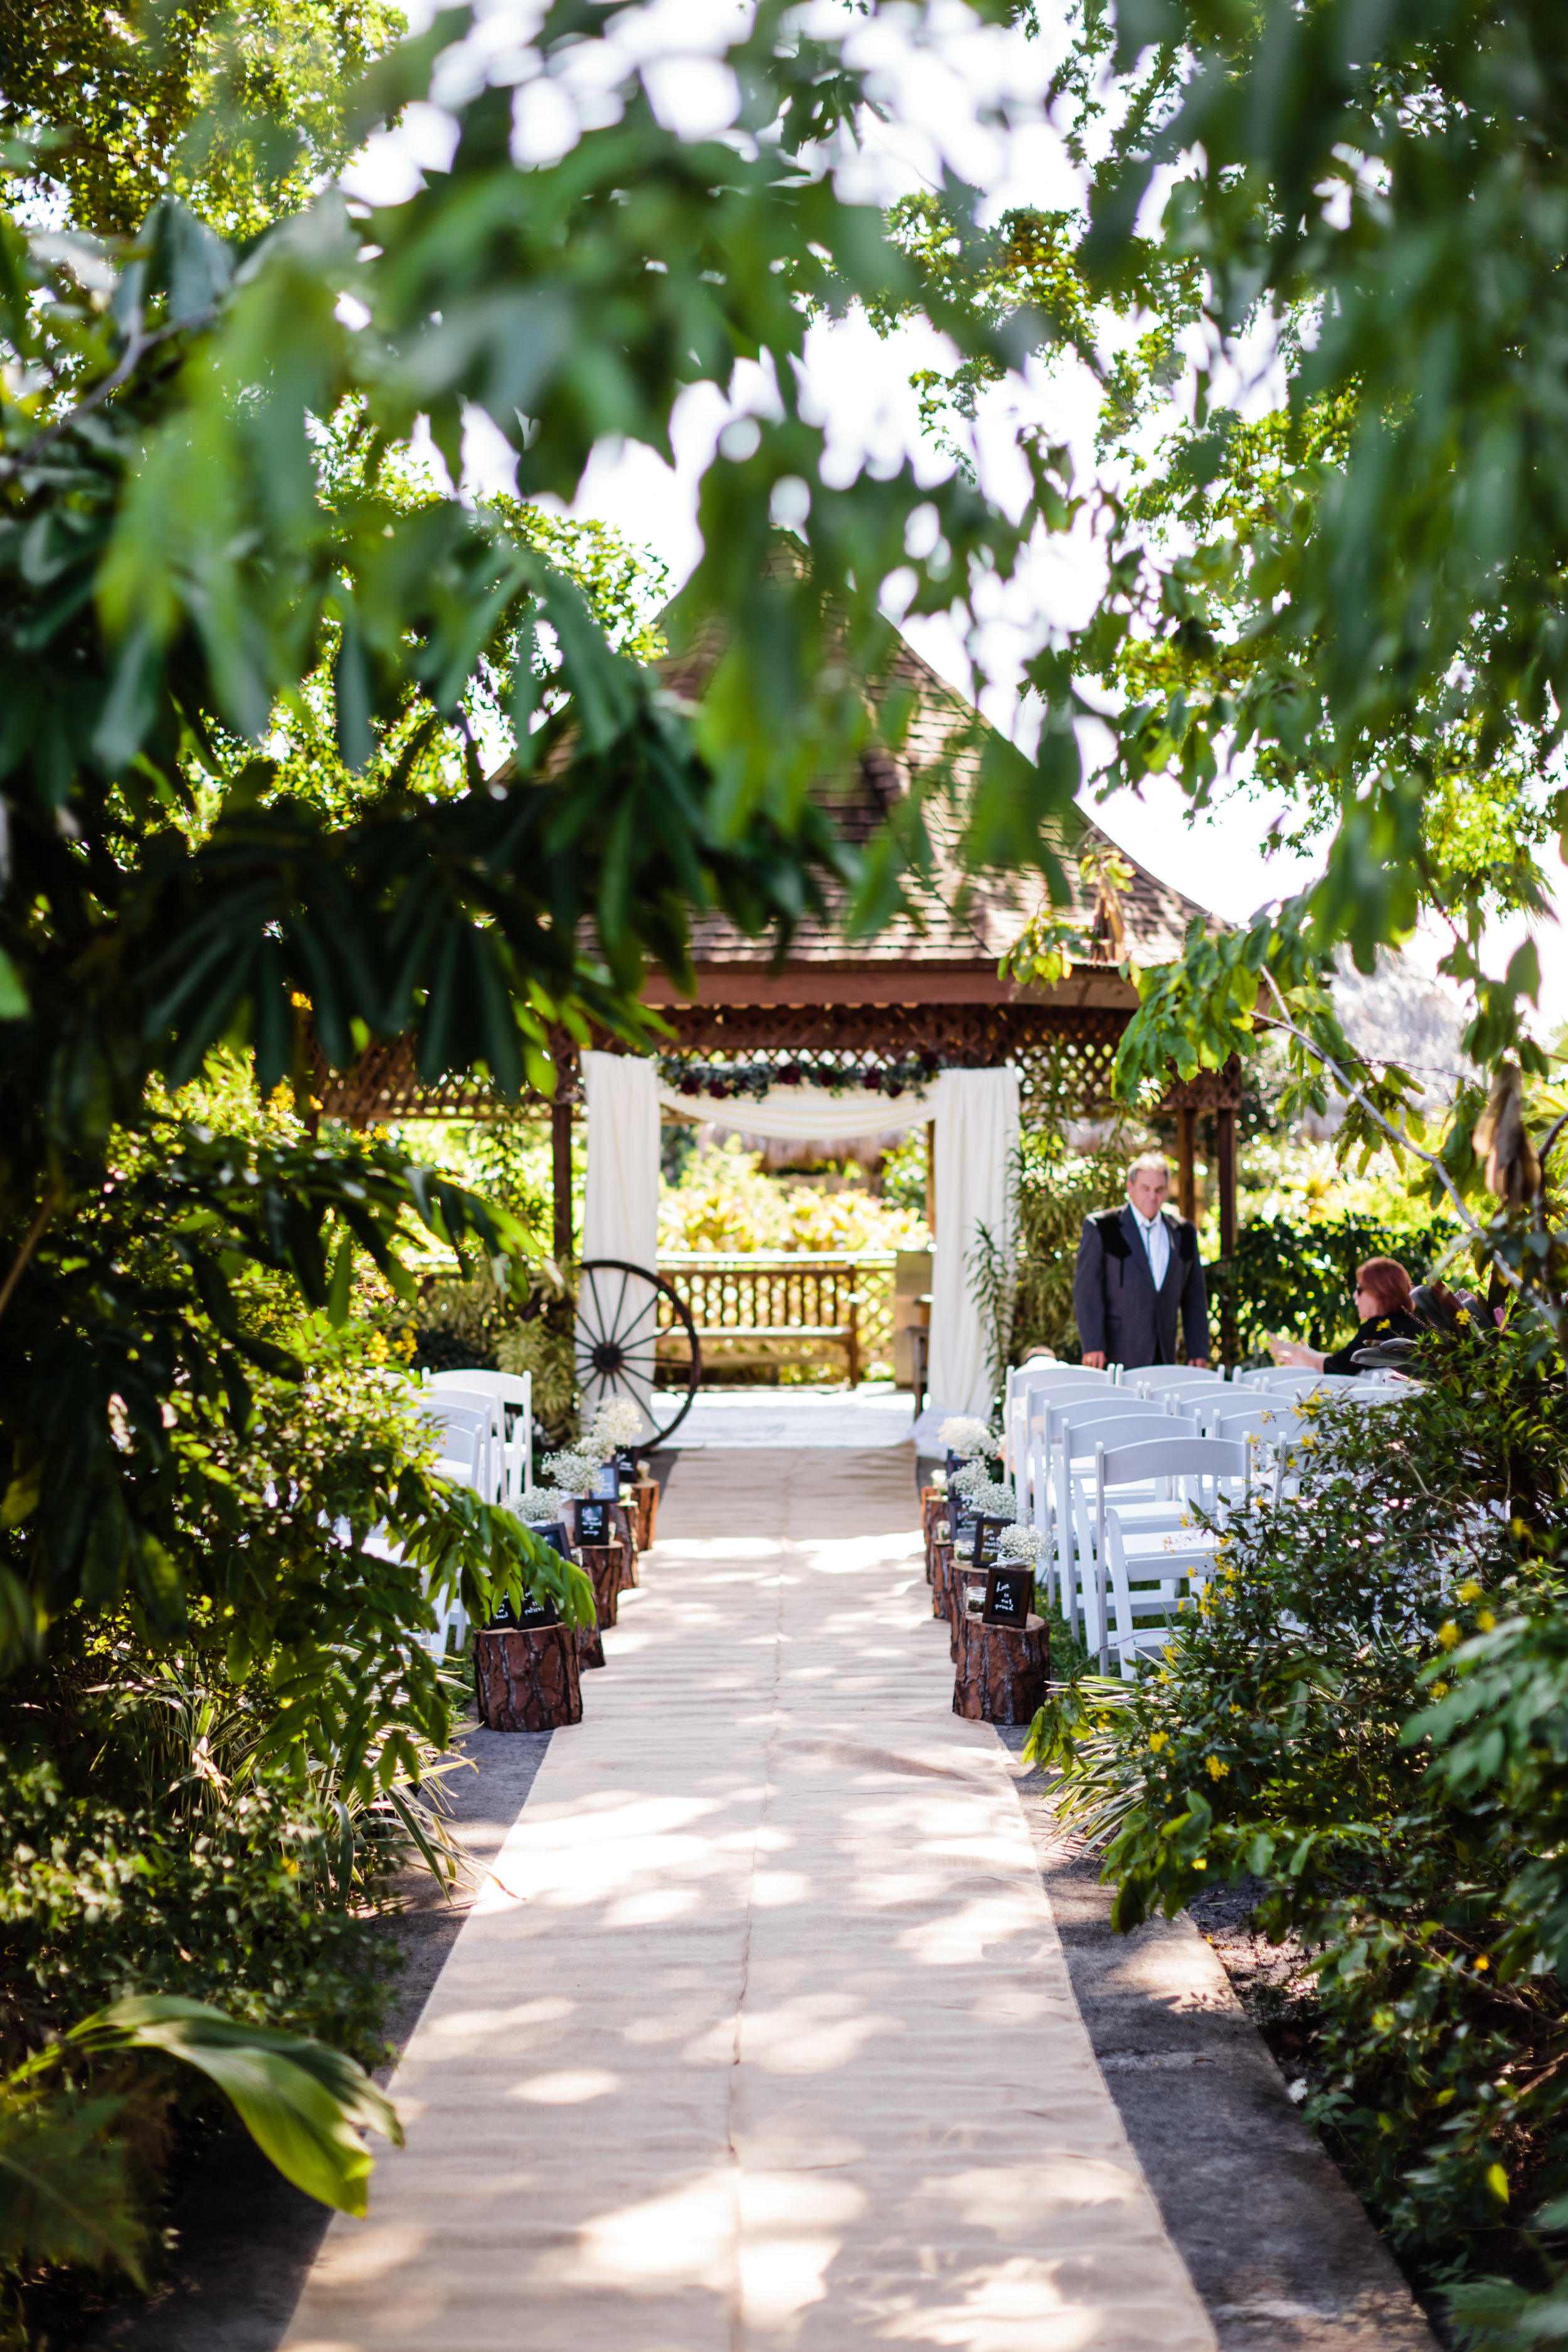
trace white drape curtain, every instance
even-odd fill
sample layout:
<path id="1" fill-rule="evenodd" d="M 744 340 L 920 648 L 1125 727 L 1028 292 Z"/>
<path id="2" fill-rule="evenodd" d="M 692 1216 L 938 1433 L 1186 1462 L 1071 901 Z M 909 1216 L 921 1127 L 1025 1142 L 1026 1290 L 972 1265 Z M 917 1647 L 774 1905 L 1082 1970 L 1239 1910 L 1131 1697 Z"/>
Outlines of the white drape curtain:
<path id="1" fill-rule="evenodd" d="M 659 1156 L 659 1111 L 657 1070 L 651 1061 L 586 1050 L 581 1055 L 587 1108 L 587 1161 L 583 1239 L 583 1261 L 608 1260 L 653 1268 L 657 1262 Z M 653 1429 L 654 1420 L 646 1403 L 654 1376 L 656 1296 L 650 1284 L 619 1274 L 585 1277 L 580 1288 L 576 1334 L 579 1374 L 589 1414 L 603 1398 L 630 1387 Z M 625 1370 L 613 1375 L 594 1366 L 594 1352 L 618 1336 L 624 1341 Z"/>
<path id="2" fill-rule="evenodd" d="M 587 1185 L 584 1233 L 584 1259 L 612 1258 L 653 1267 L 658 1245 L 658 1109 L 661 1103 L 682 1116 L 773 1138 L 841 1139 L 934 1121 L 938 1241 L 934 1260 L 930 1369 L 931 1425 L 950 1413 L 980 1413 L 989 1402 L 988 1339 L 972 1293 L 978 1231 L 982 1223 L 1007 1255 L 1013 1247 L 1013 1163 L 1020 1131 L 1017 1072 L 1008 1069 L 942 1072 L 924 1090 L 894 1098 L 866 1089 L 837 1096 L 814 1087 L 773 1087 L 764 1099 L 688 1097 L 660 1081 L 650 1060 L 590 1052 L 582 1056 L 588 1107 Z M 579 1319 L 579 1351 L 590 1345 L 588 1305 Z M 637 1370 L 652 1373 L 651 1338 Z"/>
<path id="3" fill-rule="evenodd" d="M 928 1418 L 934 1428 L 950 1413 L 984 1414 L 990 1403 L 989 1338 L 972 1294 L 980 1228 L 983 1224 L 1010 1263 L 1013 1252 L 1016 1196 L 1014 1165 L 1020 1132 L 1020 1097 L 1016 1069 L 945 1071 L 931 1090 L 937 1104 L 935 1133 L 935 1195 L 938 1244 L 934 1256 L 929 1386 L 931 1403 Z"/>

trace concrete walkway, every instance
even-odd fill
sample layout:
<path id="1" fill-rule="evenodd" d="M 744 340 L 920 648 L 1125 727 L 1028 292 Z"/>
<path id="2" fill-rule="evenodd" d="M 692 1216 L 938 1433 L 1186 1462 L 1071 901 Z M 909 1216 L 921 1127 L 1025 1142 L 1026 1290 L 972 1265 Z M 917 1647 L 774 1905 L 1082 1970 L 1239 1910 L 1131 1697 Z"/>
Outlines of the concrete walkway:
<path id="1" fill-rule="evenodd" d="M 827 1449 L 691 1454 L 675 1470 L 643 1591 L 628 1598 L 581 1727 L 557 1736 L 495 1867 L 500 1881 L 464 1926 L 393 2084 L 409 2146 L 379 2158 L 367 2223 L 333 2222 L 287 2340 L 295 2352 L 841 2352 L 870 2343 L 993 2352 L 1209 2352 L 1215 2336 L 1161 2221 L 1089 2046 L 1004 1753 L 991 1730 L 952 1718 L 947 1644 L 932 1621 L 913 1535 L 909 1453 Z"/>

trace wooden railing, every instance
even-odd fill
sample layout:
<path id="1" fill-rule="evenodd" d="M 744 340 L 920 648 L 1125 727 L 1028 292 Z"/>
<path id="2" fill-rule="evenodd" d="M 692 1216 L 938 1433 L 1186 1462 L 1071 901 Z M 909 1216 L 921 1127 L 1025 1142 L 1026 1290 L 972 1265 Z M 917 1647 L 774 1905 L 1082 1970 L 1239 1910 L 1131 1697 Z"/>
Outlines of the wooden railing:
<path id="1" fill-rule="evenodd" d="M 858 1383 L 868 1362 L 891 1357 L 893 1253 L 832 1253 L 726 1254 L 692 1252 L 660 1255 L 658 1267 L 690 1310 L 700 1345 L 765 1345 L 772 1351 L 809 1353 L 826 1344 L 844 1350 L 848 1381 Z M 661 1354 L 671 1357 L 680 1346 L 681 1331 L 663 1307 L 660 1326 Z"/>

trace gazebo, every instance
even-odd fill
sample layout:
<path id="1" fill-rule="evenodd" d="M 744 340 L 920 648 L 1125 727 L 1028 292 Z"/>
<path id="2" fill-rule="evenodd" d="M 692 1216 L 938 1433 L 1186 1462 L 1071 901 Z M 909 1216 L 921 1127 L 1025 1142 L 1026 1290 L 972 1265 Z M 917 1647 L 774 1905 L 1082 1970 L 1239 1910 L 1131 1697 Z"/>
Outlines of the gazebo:
<path id="1" fill-rule="evenodd" d="M 999 976 L 998 966 L 1038 902 L 1038 882 L 965 884 L 949 835 L 938 839 L 933 877 L 911 891 L 911 908 L 869 940 L 848 941 L 843 893 L 799 928 L 783 959 L 720 916 L 700 919 L 693 929 L 694 993 L 683 998 L 662 974 L 651 978 L 645 997 L 671 1032 L 661 1055 L 665 1116 L 681 1115 L 683 1095 L 699 1097 L 687 1114 L 710 1118 L 732 1091 L 735 1126 L 756 1127 L 759 1114 L 730 1079 L 768 1064 L 805 1087 L 842 1087 L 846 1074 L 889 1107 L 908 1089 L 911 1072 L 1016 1070 L 1021 1115 L 1090 1119 L 1109 1108 L 1111 1064 L 1138 998 L 1125 966 L 1173 961 L 1191 921 L 1215 919 L 1084 821 L 1079 839 L 1058 845 L 1074 881 L 1083 954 L 1053 987 L 1023 987 Z M 873 712 L 889 695 L 910 696 L 914 710 L 896 757 L 874 738 L 851 773 L 824 778 L 815 789 L 846 838 L 866 841 L 930 765 L 971 773 L 982 756 L 985 722 L 902 640 L 886 674 L 866 691 Z M 504 1108 L 479 1078 L 420 1087 L 405 1043 L 373 1047 L 346 1073 L 320 1072 L 322 1113 L 359 1126 L 408 1117 L 483 1118 Z M 1197 1120 L 1212 1115 L 1222 1255 L 1234 1248 L 1237 1069 L 1172 1082 L 1158 1108 L 1175 1124 L 1179 1206 L 1194 1215 Z M 564 1035 L 557 1041 L 558 1091 L 551 1103 L 556 1255 L 572 1256 L 571 1131 L 584 1097 L 581 1056 Z M 673 688 L 697 700 L 718 648 L 716 631 L 666 669 Z M 1115 883 L 1102 877 L 1112 852 L 1131 872 Z M 594 1048 L 621 1054 L 621 1040 L 596 1034 Z M 939 1235 L 944 1209 L 939 1185 L 932 1209 Z M 911 1104 L 900 1101 L 899 1123 L 910 1124 Z M 670 1084 L 679 1067 L 698 1083 Z"/>

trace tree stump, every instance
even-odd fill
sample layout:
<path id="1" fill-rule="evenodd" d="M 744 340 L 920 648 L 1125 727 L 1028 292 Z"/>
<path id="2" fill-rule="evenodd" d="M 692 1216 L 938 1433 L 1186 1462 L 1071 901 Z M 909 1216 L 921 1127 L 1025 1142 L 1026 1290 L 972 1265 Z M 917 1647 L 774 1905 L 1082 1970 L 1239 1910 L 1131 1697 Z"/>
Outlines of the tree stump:
<path id="1" fill-rule="evenodd" d="M 952 1545 L 932 1542 L 930 1554 L 931 1567 L 932 1618 L 946 1619 L 950 1614 L 949 1592 L 953 1564 Z"/>
<path id="2" fill-rule="evenodd" d="M 659 1496 L 658 1479 L 638 1480 L 627 1489 L 632 1498 L 636 1549 L 639 1552 L 650 1549 L 655 1542 Z"/>
<path id="3" fill-rule="evenodd" d="M 607 1545 L 584 1545 L 580 1547 L 583 1568 L 592 1580 L 595 1592 L 596 1623 L 600 1630 L 617 1623 L 623 1547 L 618 1540 Z"/>
<path id="4" fill-rule="evenodd" d="M 931 1548 L 935 1528 L 947 1516 L 946 1496 L 942 1490 L 930 1486 L 921 1489 L 921 1517 L 926 1556 L 925 1574 L 929 1583 L 932 1575 Z"/>
<path id="5" fill-rule="evenodd" d="M 957 1561 L 950 1572 L 949 1589 L 950 1654 L 956 1664 L 958 1655 L 959 1622 L 966 1612 L 968 1598 L 976 1590 L 984 1600 L 987 1570 L 974 1568 L 971 1560 Z"/>
<path id="6" fill-rule="evenodd" d="M 616 1538 L 622 1548 L 619 1573 L 619 1591 L 637 1584 L 637 1549 L 633 1517 L 625 1504 L 617 1502 L 609 1505 L 610 1521 L 616 1530 Z M 574 1503 L 570 1516 L 569 1528 L 573 1542 L 584 1550 L 593 1548 L 583 1545 L 580 1517 L 582 1506 L 580 1501 Z"/>
<path id="7" fill-rule="evenodd" d="M 601 1631 L 598 1623 L 587 1626 L 579 1626 L 574 1629 L 577 1663 L 581 1671 L 604 1667 L 606 1664 Z"/>
<path id="8" fill-rule="evenodd" d="M 479 1721 L 487 1727 L 500 1732 L 544 1731 L 580 1722 L 583 1710 L 577 1647 L 570 1628 L 557 1625 L 525 1630 L 511 1628 L 479 1631 L 475 1635 L 475 1679 Z"/>
<path id="9" fill-rule="evenodd" d="M 1024 1630 L 985 1623 L 979 1614 L 964 1613 L 956 1630 L 957 1650 L 953 1712 L 966 1719 L 1008 1726 L 1029 1724 L 1044 1702 L 1048 1671 L 1048 1634 L 1043 1620 L 1031 1614 Z"/>

